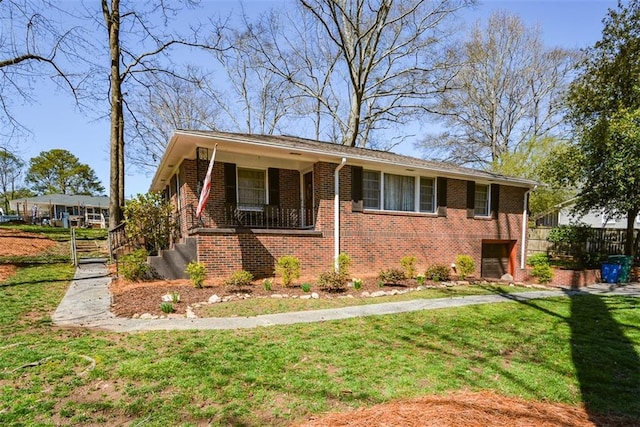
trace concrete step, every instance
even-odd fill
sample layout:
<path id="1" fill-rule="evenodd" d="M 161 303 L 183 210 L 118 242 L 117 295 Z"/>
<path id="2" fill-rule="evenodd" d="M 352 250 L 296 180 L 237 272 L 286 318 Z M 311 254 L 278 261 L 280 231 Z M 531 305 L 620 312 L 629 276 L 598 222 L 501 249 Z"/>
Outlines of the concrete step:
<path id="1" fill-rule="evenodd" d="M 148 258 L 149 263 L 155 273 L 160 277 L 171 280 L 176 279 L 184 279 L 189 277 L 185 272 L 186 267 L 189 262 L 196 260 L 197 256 L 197 242 L 196 238 L 186 238 L 184 243 L 179 243 L 175 245 L 173 249 L 161 251 L 158 256 L 152 256 Z"/>

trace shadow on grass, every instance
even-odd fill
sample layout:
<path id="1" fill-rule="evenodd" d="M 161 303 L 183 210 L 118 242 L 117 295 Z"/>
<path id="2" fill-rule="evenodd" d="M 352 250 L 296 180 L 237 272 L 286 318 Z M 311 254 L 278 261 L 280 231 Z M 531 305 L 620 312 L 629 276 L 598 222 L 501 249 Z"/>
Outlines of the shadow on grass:
<path id="1" fill-rule="evenodd" d="M 537 309 L 549 315 L 561 318 L 569 325 L 571 333 L 571 349 L 572 359 L 585 408 L 593 423 L 598 426 L 611 426 L 611 418 L 602 419 L 603 416 L 620 416 L 620 423 L 615 425 L 640 425 L 640 357 L 634 346 L 634 342 L 625 335 L 625 331 L 637 331 L 638 326 L 617 321 L 612 314 L 617 310 L 638 310 L 639 297 L 595 295 L 577 290 L 565 290 L 566 295 L 570 298 L 570 317 L 565 317 L 538 305 L 535 301 L 509 294 L 495 288 L 495 292 L 518 303 Z"/>
<path id="2" fill-rule="evenodd" d="M 571 299 L 571 315 L 568 321 L 571 329 L 571 345 L 572 357 L 585 408 L 596 425 L 606 425 L 599 421 L 598 414 L 610 414 L 631 416 L 640 424 L 640 358 L 634 347 L 634 343 L 625 335 L 624 327 L 613 318 L 611 306 L 617 302 L 624 306 L 637 306 L 638 299 L 630 297 L 607 297 L 574 292 L 569 294 Z"/>

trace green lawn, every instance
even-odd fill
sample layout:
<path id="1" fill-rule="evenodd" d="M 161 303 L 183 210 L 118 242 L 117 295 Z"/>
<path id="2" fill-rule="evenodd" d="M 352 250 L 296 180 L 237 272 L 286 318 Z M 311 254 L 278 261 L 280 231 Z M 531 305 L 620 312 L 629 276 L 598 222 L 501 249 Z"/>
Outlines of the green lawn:
<path id="1" fill-rule="evenodd" d="M 477 390 L 488 389 L 504 395 L 576 405 L 584 404 L 590 412 L 618 414 L 636 418 L 640 416 L 640 311 L 637 298 L 580 296 L 521 303 L 506 303 L 327 322 L 232 331 L 157 332 L 130 334 L 119 334 L 77 329 L 60 329 L 52 325 L 49 317 L 64 294 L 73 270 L 67 265 L 40 265 L 21 269 L 15 277 L 0 285 L 0 337 L 0 425 L 115 425 L 127 423 L 149 426 L 184 425 L 285 425 L 322 412 L 348 409 L 398 399 L 462 389 Z"/>

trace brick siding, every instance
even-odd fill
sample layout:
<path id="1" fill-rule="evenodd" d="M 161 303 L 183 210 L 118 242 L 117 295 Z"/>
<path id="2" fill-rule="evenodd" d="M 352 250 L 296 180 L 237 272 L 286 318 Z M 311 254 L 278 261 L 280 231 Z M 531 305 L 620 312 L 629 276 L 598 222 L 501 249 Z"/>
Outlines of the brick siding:
<path id="1" fill-rule="evenodd" d="M 351 275 L 376 273 L 382 269 L 400 266 L 400 259 L 406 255 L 415 255 L 418 259 L 418 271 L 423 271 L 430 265 L 436 263 L 450 265 L 458 254 L 471 255 L 476 263 L 476 277 L 480 273 L 482 241 L 510 242 L 513 246 L 518 262 L 514 271 L 516 280 L 526 277 L 519 267 L 524 188 L 500 185 L 500 206 L 498 219 L 467 219 L 466 204 L 466 181 L 448 178 L 447 183 L 447 217 L 430 214 L 367 211 L 351 212 L 351 169 L 347 164 L 340 172 L 340 250 L 352 258 Z M 198 240 L 198 260 L 205 263 L 208 275 L 215 277 L 227 277 L 235 271 L 243 269 L 250 271 L 257 277 L 273 275 L 277 258 L 286 255 L 295 255 L 301 260 L 302 275 L 313 275 L 331 269 L 333 262 L 334 242 L 333 238 L 334 172 L 337 164 L 319 162 L 314 164 L 313 175 L 315 226 L 311 231 L 283 231 L 199 229 L 191 230 Z M 280 169 L 280 190 L 281 206 L 289 208 L 299 208 L 301 204 L 300 172 Z M 195 160 L 185 160 L 180 168 L 180 196 L 183 207 L 193 205 L 194 211 L 198 201 Z M 216 163 L 213 170 L 211 194 L 205 215 L 212 215 L 213 225 L 224 206 L 224 163 Z M 207 162 L 202 160 L 200 165 L 201 177 L 205 174 Z M 190 234 L 184 228 L 182 236 Z"/>

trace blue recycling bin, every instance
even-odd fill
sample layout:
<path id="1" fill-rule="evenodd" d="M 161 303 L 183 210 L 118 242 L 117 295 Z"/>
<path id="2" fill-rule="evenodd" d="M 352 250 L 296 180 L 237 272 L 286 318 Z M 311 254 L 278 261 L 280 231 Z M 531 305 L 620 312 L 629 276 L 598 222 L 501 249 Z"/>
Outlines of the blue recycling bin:
<path id="1" fill-rule="evenodd" d="M 601 277 L 604 283 L 617 283 L 622 269 L 622 265 L 614 263 L 603 263 L 601 266 Z"/>

